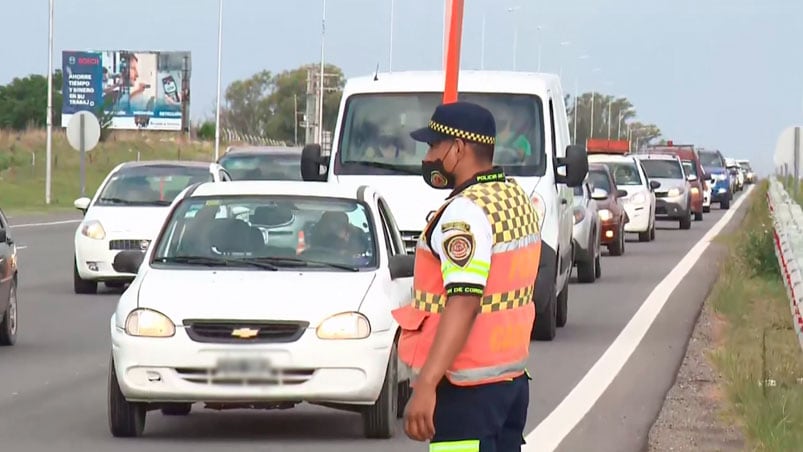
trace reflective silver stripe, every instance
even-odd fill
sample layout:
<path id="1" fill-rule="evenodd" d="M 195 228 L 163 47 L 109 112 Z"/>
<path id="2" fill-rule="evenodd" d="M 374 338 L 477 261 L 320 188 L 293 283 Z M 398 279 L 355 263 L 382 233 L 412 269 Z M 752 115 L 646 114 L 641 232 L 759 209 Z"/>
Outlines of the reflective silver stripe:
<path id="1" fill-rule="evenodd" d="M 539 242 L 541 239 L 540 233 L 533 233 L 508 242 L 497 243 L 492 246 L 492 253 L 500 253 L 514 250 L 526 247 Z"/>
<path id="2" fill-rule="evenodd" d="M 459 382 L 465 382 L 478 381 L 495 378 L 504 375 L 515 372 L 524 372 L 526 368 L 527 357 L 522 360 L 517 362 L 503 364 L 496 366 L 480 368 L 460 370 L 455 372 L 447 371 L 447 374 L 451 380 Z"/>

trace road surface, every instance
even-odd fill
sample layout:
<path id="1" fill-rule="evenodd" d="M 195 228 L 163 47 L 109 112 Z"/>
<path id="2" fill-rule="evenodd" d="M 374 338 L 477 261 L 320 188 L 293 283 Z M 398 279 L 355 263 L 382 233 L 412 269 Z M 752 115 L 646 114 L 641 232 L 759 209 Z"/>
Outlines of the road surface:
<path id="1" fill-rule="evenodd" d="M 201 445 L 204 451 L 379 451 L 385 452 L 427 450 L 425 445 L 407 440 L 399 423 L 396 438 L 386 441 L 364 440 L 359 415 L 305 405 L 288 411 L 243 411 L 213 412 L 196 405 L 188 418 L 167 418 L 157 411 L 148 413 L 145 437 L 127 440 L 113 438 L 108 431 L 106 409 L 106 382 L 110 349 L 108 322 L 120 293 L 103 289 L 97 296 L 76 296 L 72 289 L 73 236 L 79 217 L 11 218 L 13 236 L 20 247 L 20 333 L 17 346 L 0 349 L 0 441 L 4 451 L 84 451 L 91 450 L 196 452 Z M 676 222 L 659 222 L 656 241 L 649 243 L 628 242 L 624 257 L 603 257 L 603 277 L 593 284 L 571 284 L 569 320 L 553 342 L 534 342 L 529 367 L 534 374 L 527 431 L 533 430 L 561 403 L 605 352 L 655 288 L 723 215 L 715 206 L 702 222 L 694 222 L 690 231 L 679 231 Z M 706 253 L 682 280 L 626 365 L 578 425 L 565 425 L 568 434 L 558 450 L 642 451 L 650 428 L 673 381 L 702 302 L 716 276 L 716 257 Z M 536 437 L 526 450 L 539 450 Z"/>

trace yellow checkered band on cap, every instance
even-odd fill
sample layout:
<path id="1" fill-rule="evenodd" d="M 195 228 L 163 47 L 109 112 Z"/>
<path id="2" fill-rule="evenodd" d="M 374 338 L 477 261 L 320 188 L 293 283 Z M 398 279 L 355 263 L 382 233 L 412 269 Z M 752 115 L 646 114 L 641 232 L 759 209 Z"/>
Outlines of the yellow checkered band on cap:
<path id="1" fill-rule="evenodd" d="M 441 124 L 434 121 L 430 121 L 429 128 L 437 132 L 475 142 L 492 145 L 495 144 L 495 137 L 465 131 Z"/>

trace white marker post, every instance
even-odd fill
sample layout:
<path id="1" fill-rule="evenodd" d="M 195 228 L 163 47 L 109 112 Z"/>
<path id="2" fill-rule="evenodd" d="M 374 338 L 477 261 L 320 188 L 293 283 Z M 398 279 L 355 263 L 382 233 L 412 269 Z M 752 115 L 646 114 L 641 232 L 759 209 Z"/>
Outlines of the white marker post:
<path id="1" fill-rule="evenodd" d="M 88 111 L 82 111 L 73 115 L 70 120 L 66 129 L 66 133 L 69 144 L 75 149 L 80 152 L 80 183 L 81 197 L 85 197 L 86 181 L 86 153 L 92 150 L 98 143 L 100 138 L 101 130 L 99 122 L 96 116 L 92 113 Z"/>

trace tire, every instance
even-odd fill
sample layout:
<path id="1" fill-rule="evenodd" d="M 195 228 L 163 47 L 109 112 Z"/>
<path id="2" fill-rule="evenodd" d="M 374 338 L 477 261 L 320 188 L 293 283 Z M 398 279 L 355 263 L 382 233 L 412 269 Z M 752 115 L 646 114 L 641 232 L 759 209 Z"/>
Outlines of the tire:
<path id="1" fill-rule="evenodd" d="M 694 215 L 694 220 L 697 221 L 703 221 L 703 213 L 702 211 L 700 212 L 695 212 Z"/>
<path id="2" fill-rule="evenodd" d="M 721 201 L 720 200 L 719 206 L 721 210 L 728 210 L 730 207 L 730 199 L 729 197 Z"/>
<path id="3" fill-rule="evenodd" d="M 711 207 L 709 206 L 704 206 L 703 209 L 703 213 L 709 213 L 711 209 Z"/>
<path id="4" fill-rule="evenodd" d="M 620 256 L 624 254 L 625 243 L 624 232 L 623 226 L 619 231 L 616 242 L 608 245 L 608 249 L 611 256 Z"/>
<path id="5" fill-rule="evenodd" d="M 108 419 L 110 431 L 114 437 L 137 437 L 142 436 L 145 427 L 146 411 L 144 404 L 128 402 L 123 395 L 119 387 L 113 360 L 110 359 L 110 366 L 108 374 Z"/>
<path id="6" fill-rule="evenodd" d="M 595 244 L 595 240 L 592 240 L 592 250 L 590 258 L 586 261 L 579 261 L 576 263 L 577 271 L 577 278 L 579 283 L 593 283 L 596 278 L 596 257 L 598 254 L 598 245 Z"/>
<path id="7" fill-rule="evenodd" d="M 77 261 L 74 255 L 74 292 L 77 294 L 97 294 L 97 281 L 85 280 L 81 278 L 78 272 L 77 265 Z"/>
<path id="8" fill-rule="evenodd" d="M 602 274 L 601 260 L 601 256 L 598 254 L 595 259 L 595 274 L 596 278 L 600 278 Z"/>
<path id="9" fill-rule="evenodd" d="M 121 281 L 107 281 L 103 284 L 108 288 L 113 289 L 117 289 L 122 288 L 125 286 L 125 282 Z"/>
<path id="10" fill-rule="evenodd" d="M 569 284 L 568 279 L 562 290 L 558 295 L 556 301 L 557 301 L 556 306 L 557 310 L 556 317 L 556 327 L 563 327 L 566 325 L 568 318 L 568 310 L 569 288 Z"/>
<path id="11" fill-rule="evenodd" d="M 557 325 L 557 297 L 554 291 L 554 286 L 550 290 L 550 299 L 544 312 L 536 316 L 535 324 L 532 333 L 532 339 L 539 341 L 552 341 L 556 335 Z"/>
<path id="12" fill-rule="evenodd" d="M 184 416 L 189 415 L 192 409 L 192 403 L 172 403 L 162 407 L 161 410 L 162 414 L 168 416 Z"/>
<path id="13" fill-rule="evenodd" d="M 692 220 L 692 216 L 690 211 L 688 214 L 679 220 L 679 228 L 682 230 L 687 230 L 691 228 Z"/>
<path id="14" fill-rule="evenodd" d="M 650 241 L 654 241 L 656 237 L 656 228 L 654 220 L 653 222 L 650 231 Z"/>
<path id="15" fill-rule="evenodd" d="M 649 231 L 639 232 L 638 234 L 638 238 L 639 242 L 649 242 L 651 239 L 652 233 L 652 229 L 647 230 Z"/>
<path id="16" fill-rule="evenodd" d="M 401 420 L 404 416 L 404 412 L 406 405 L 410 398 L 412 394 L 412 388 L 409 380 L 402 381 L 404 382 L 399 382 L 398 391 L 398 401 L 396 417 Z"/>
<path id="17" fill-rule="evenodd" d="M 12 279 L 9 294 L 9 305 L 3 315 L 0 324 L 0 346 L 11 346 L 15 345 L 17 339 L 18 325 L 18 301 L 17 296 L 16 281 Z"/>
<path id="18" fill-rule="evenodd" d="M 386 439 L 394 437 L 397 415 L 399 408 L 398 404 L 399 398 L 398 367 L 398 352 L 396 343 L 394 341 L 389 358 L 385 377 L 379 397 L 374 404 L 366 409 L 362 414 L 364 429 L 364 437 L 374 439 Z"/>

